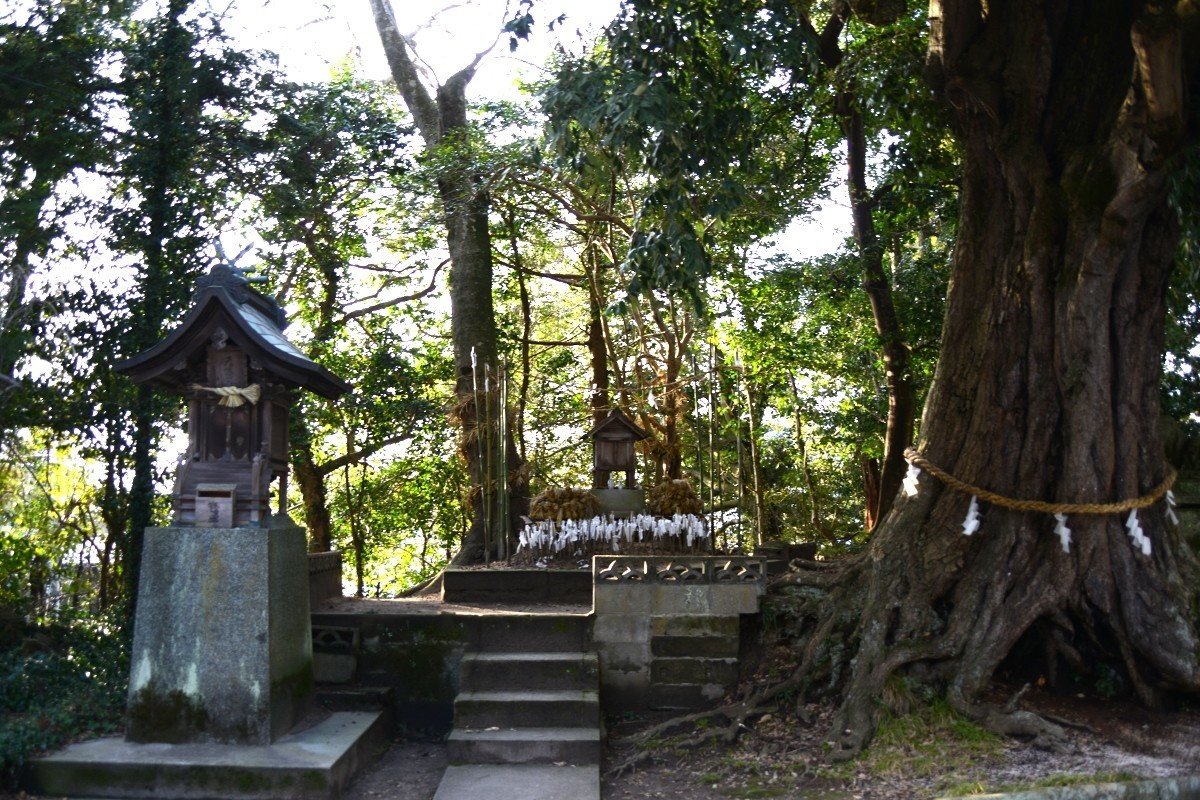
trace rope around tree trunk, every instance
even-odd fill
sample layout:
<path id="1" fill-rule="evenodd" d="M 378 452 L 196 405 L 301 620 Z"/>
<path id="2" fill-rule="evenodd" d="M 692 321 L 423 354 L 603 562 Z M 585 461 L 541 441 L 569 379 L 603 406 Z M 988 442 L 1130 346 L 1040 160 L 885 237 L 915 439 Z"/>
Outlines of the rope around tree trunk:
<path id="1" fill-rule="evenodd" d="M 937 478 L 950 488 L 967 495 L 973 495 L 990 504 L 1018 511 L 1073 515 L 1110 515 L 1149 507 L 1161 500 L 1172 487 L 1177 477 L 1176 471 L 1168 465 L 1168 473 L 1162 482 L 1147 494 L 1133 499 L 1109 503 L 1052 503 L 1035 500 L 1013 499 L 965 482 L 953 476 L 928 460 L 914 448 L 908 448 L 904 454 L 907 461 Z"/>

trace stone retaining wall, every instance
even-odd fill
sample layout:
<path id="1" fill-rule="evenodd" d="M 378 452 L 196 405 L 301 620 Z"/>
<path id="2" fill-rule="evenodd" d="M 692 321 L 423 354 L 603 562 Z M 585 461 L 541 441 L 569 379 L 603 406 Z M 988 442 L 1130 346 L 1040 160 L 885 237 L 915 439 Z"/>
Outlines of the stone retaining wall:
<path id="1" fill-rule="evenodd" d="M 339 550 L 325 552 L 311 552 L 307 554 L 308 562 L 310 609 L 316 609 L 330 599 L 342 596 L 342 554 Z"/>
<path id="2" fill-rule="evenodd" d="M 596 556 L 593 563 L 594 591 L 593 640 L 600 660 L 602 699 L 606 712 L 649 709 L 690 709 L 708 706 L 737 682 L 742 616 L 756 614 L 766 587 L 766 564 L 763 558 L 695 556 Z"/>

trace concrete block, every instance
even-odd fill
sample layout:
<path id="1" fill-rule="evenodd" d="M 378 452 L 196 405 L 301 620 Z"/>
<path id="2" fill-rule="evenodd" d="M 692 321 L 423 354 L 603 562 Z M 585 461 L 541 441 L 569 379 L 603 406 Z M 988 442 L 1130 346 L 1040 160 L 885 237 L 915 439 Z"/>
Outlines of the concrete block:
<path id="1" fill-rule="evenodd" d="M 535 763 L 548 764 L 565 762 L 572 764 L 599 764 L 601 755 L 600 728 L 528 728 L 492 730 L 454 729 L 447 741 L 449 762 L 457 764 L 502 764 Z"/>
<path id="2" fill-rule="evenodd" d="M 727 687 L 717 684 L 655 684 L 650 687 L 647 705 L 651 708 L 665 710 L 692 710 L 710 707 L 725 695 Z"/>
<path id="3" fill-rule="evenodd" d="M 304 713 L 312 690 L 313 674 L 305 532 L 294 525 L 281 523 L 262 528 L 150 528 L 146 530 L 131 664 L 127 736 L 133 742 L 217 742 L 264 745 L 283 735 Z"/>
<path id="4" fill-rule="evenodd" d="M 653 584 L 650 602 L 650 613 L 654 615 L 705 615 L 710 613 L 710 585 L 686 583 L 684 584 Z"/>
<path id="5" fill-rule="evenodd" d="M 651 639 L 651 654 L 656 657 L 734 658 L 738 656 L 739 644 L 738 639 L 729 637 L 664 636 Z"/>
<path id="6" fill-rule="evenodd" d="M 461 692 L 454 701 L 455 727 L 485 729 L 491 727 L 507 728 L 528 727 L 599 727 L 599 694 L 593 690 L 520 690 L 522 691 Z"/>
<path id="7" fill-rule="evenodd" d="M 652 612 L 655 600 L 655 591 L 658 587 L 652 584 L 641 582 L 598 582 L 594 588 L 593 607 L 597 616 L 607 613 L 628 614 L 647 614 L 660 612 Z"/>
<path id="8" fill-rule="evenodd" d="M 603 710 L 610 714 L 631 711 L 641 712 L 647 708 L 647 700 L 650 690 L 649 675 L 648 671 L 639 676 L 616 674 L 608 676 L 603 682 L 601 694 Z"/>
<path id="9" fill-rule="evenodd" d="M 738 659 L 685 658 L 655 658 L 651 665 L 651 684 L 717 684 L 728 687 L 736 683 L 738 676 Z"/>
<path id="10" fill-rule="evenodd" d="M 642 614 L 597 613 L 593 623 L 593 641 L 598 642 L 641 642 L 648 643 L 651 635 L 651 619 Z"/>
<path id="11" fill-rule="evenodd" d="M 483 691 L 502 690 L 518 684 L 524 689 L 578 689 L 595 688 L 598 677 L 598 659 L 595 653 L 468 653 L 463 658 L 460 668 L 460 685 L 464 691 Z"/>
<path id="12" fill-rule="evenodd" d="M 32 761 L 29 778 L 35 792 L 59 796 L 127 798 L 154 798 L 158 800 L 188 800 L 219 797 L 230 798 L 329 800 L 339 797 L 353 775 L 384 748 L 390 735 L 380 712 L 336 713 L 310 728 L 283 737 L 269 745 L 240 745 L 201 743 L 173 744 L 140 744 L 113 737 L 69 745 L 61 751 Z"/>
<path id="13" fill-rule="evenodd" d="M 651 651 L 649 643 L 603 643 L 597 650 L 600 662 L 601 681 L 606 683 L 610 674 L 615 673 L 633 674 L 642 673 L 648 674 Z"/>
<path id="14" fill-rule="evenodd" d="M 649 617 L 649 631 L 654 636 L 727 636 L 738 637 L 740 628 L 740 619 L 736 616 L 686 615 L 667 615 Z"/>
<path id="15" fill-rule="evenodd" d="M 759 584 L 719 584 L 711 587 L 710 612 L 715 615 L 731 616 L 741 614 L 753 614 L 758 612 L 760 596 Z"/>
<path id="16" fill-rule="evenodd" d="M 536 614 L 498 616 L 487 618 L 477 627 L 477 649 L 486 652 L 578 652 L 588 649 L 591 637 L 590 616 L 585 614 L 566 614 L 558 615 Z"/>
<path id="17" fill-rule="evenodd" d="M 599 770 L 595 766 L 517 765 L 463 765 L 447 767 L 433 800 L 543 800 L 600 800 Z"/>
<path id="18" fill-rule="evenodd" d="M 319 683 L 340 684 L 348 684 L 354 680 L 356 669 L 356 658 L 351 655 L 314 652 L 313 657 L 313 671 L 314 681 Z"/>

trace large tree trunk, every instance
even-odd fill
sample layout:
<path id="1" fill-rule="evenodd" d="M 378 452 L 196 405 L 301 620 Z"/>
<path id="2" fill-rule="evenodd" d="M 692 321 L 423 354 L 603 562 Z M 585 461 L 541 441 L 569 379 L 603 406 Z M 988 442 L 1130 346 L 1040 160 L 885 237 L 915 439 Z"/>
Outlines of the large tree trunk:
<path id="1" fill-rule="evenodd" d="M 919 447 L 928 460 L 970 484 L 1013 498 L 1066 503 L 1106 503 L 1145 496 L 1169 474 L 1157 428 L 1166 286 L 1177 239 L 1177 222 L 1165 196 L 1170 156 L 1185 142 L 1185 80 L 1181 23 L 1171 8 L 1141 9 L 1122 3 L 1065 3 L 1023 0 L 988 6 L 950 0 L 932 8 L 931 63 L 934 82 L 954 109 L 965 151 L 961 214 L 939 364 L 926 404 Z M 802 664 L 791 678 L 729 709 L 738 723 L 772 697 L 794 688 L 839 686 L 842 700 L 831 731 L 836 757 L 853 755 L 871 738 L 885 684 L 898 674 L 933 685 L 957 709 L 1000 731 L 1054 739 L 1061 731 L 1027 712 L 983 706 L 980 699 L 998 666 L 1020 642 L 1021 652 L 1046 653 L 1048 673 L 1059 659 L 1083 673 L 1103 663 L 1117 668 L 1142 701 L 1153 704 L 1168 693 L 1200 693 L 1196 608 L 1200 602 L 1197 562 L 1157 503 L 1138 513 L 1153 550 L 1148 557 L 1130 542 L 1124 515 L 1070 516 L 1071 551 L 1063 552 L 1051 516 L 983 504 L 982 527 L 968 538 L 962 524 L 971 498 L 925 473 L 915 496 L 900 495 L 862 557 L 795 573 L 788 580 L 822 589 L 823 600 L 807 602 L 812 624 L 801 646 Z"/>
<path id="2" fill-rule="evenodd" d="M 1030 0 L 991 7 L 987 15 L 968 2 L 932 9 L 931 62 L 934 79 L 954 108 L 965 151 L 960 223 L 939 364 L 926 406 L 919 450 L 958 478 L 1009 497 L 1068 503 L 1100 503 L 1137 498 L 1161 482 L 1168 471 L 1157 429 L 1166 287 L 1177 237 L 1177 222 L 1166 202 L 1167 158 L 1180 144 L 1185 114 L 1179 22 L 1170 10 L 1137 16 L 1124 4 L 1046 3 Z M 1070 517 L 1074 543 L 1064 554 L 1050 516 L 985 506 L 982 528 L 972 538 L 961 534 L 969 497 L 925 476 L 915 497 L 902 497 L 880 528 L 869 553 L 837 595 L 862 598 L 857 648 L 836 730 L 846 753 L 858 750 L 873 730 L 874 698 L 893 671 L 913 664 L 943 685 L 953 706 L 1005 730 L 1051 735 L 1054 731 L 1021 713 L 1004 715 L 976 704 L 996 668 L 1022 638 L 1045 639 L 1045 651 L 1087 668 L 1079 653 L 1120 666 L 1142 701 L 1155 702 L 1163 692 L 1200 690 L 1196 621 L 1190 617 L 1197 596 L 1196 563 L 1157 503 L 1139 515 L 1154 548 L 1149 558 L 1132 546 L 1123 515 Z"/>
<path id="3" fill-rule="evenodd" d="M 429 150 L 449 145 L 455 158 L 439 175 L 438 184 L 451 263 L 449 282 L 458 415 L 463 429 L 463 452 L 472 480 L 473 523 L 453 564 L 481 561 L 486 549 L 497 549 L 498 542 L 512 530 L 511 520 L 504 518 L 521 513 L 528 491 L 510 426 L 503 443 L 494 435 L 483 440 L 493 442 L 492 453 L 481 452 L 476 441 L 485 425 L 497 426 L 495 419 L 481 418 L 476 405 L 483 402 L 485 382 L 494 388 L 499 368 L 498 339 L 492 295 L 493 262 L 488 221 L 489 199 L 469 156 L 466 90 L 484 53 L 476 55 L 472 63 L 449 78 L 432 97 L 421 81 L 407 43 L 399 31 L 388 0 L 370 0 L 377 28 L 395 82 Z M 504 486 L 503 475 L 514 476 L 513 486 Z M 494 399 L 489 405 L 497 417 Z"/>

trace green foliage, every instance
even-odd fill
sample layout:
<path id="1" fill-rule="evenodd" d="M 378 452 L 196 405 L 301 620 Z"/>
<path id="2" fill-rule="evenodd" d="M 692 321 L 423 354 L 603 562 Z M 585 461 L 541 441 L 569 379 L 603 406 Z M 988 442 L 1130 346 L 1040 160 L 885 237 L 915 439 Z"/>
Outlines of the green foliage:
<path id="1" fill-rule="evenodd" d="M 80 194 L 69 189 L 70 178 L 109 161 L 104 133 L 112 86 L 105 74 L 106 58 L 116 44 L 121 22 L 132 4 L 125 2 L 85 2 L 63 3 L 38 0 L 0 15 L 0 375 L 10 376 L 31 357 L 45 357 L 46 320 L 63 309 L 61 301 L 29 290 L 35 273 L 46 260 L 61 252 L 61 240 L 71 215 L 87 209 Z M 0 400 L 0 440 L 10 429 L 38 422 L 39 395 L 26 381 L 19 390 Z"/>
<path id="2" fill-rule="evenodd" d="M 127 635 L 117 617 L 111 615 L 91 619 L 81 618 L 66 626 L 57 626 L 37 631 L 26 643 L 8 647 L 0 652 L 0 768 L 0 777 L 11 786 L 21 767 L 32 753 L 58 746 L 74 738 L 113 731 L 120 725 L 124 709 L 129 663 Z"/>
<path id="3" fill-rule="evenodd" d="M 563 63 L 542 101 L 551 122 L 550 144 L 559 157 L 577 172 L 587 171 L 590 139 L 644 171 L 650 181 L 632 222 L 633 232 L 624 261 L 631 297 L 646 289 L 682 288 L 698 306 L 703 304 L 702 282 L 713 271 L 712 252 L 718 246 L 718 233 L 744 242 L 774 229 L 812 197 L 824 181 L 826 161 L 805 146 L 805 132 L 792 121 L 812 99 L 807 77 L 813 66 L 814 35 L 796 21 L 795 10 L 788 3 L 727 3 L 708 0 L 680 0 L 676 2 L 626 2 L 608 28 L 605 46 L 588 59 Z"/>

